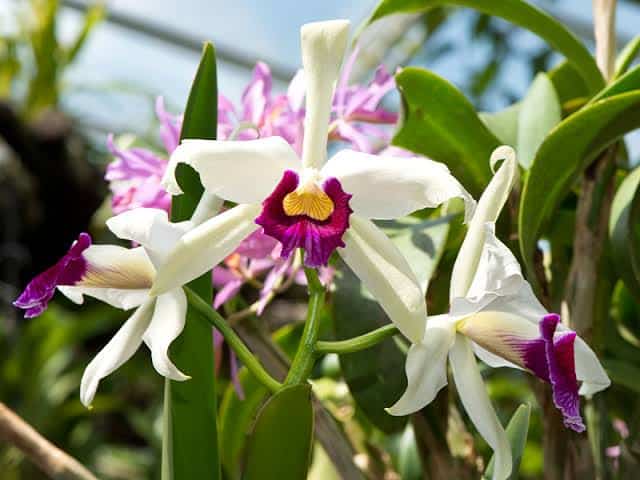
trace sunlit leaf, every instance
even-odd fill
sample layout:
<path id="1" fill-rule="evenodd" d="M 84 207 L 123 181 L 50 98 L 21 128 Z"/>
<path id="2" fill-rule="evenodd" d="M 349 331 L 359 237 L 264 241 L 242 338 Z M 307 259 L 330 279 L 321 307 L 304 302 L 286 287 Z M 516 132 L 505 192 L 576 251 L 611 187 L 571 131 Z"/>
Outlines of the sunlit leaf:
<path id="1" fill-rule="evenodd" d="M 638 54 L 640 50 L 640 35 L 638 35 L 626 44 L 623 49 L 619 54 L 616 60 L 615 67 L 615 71 L 614 78 L 617 78 L 624 74 L 635 59 Z"/>
<path id="2" fill-rule="evenodd" d="M 478 114 L 480 118 L 494 135 L 499 139 L 501 143 L 516 147 L 518 139 L 518 120 L 521 107 L 521 103 L 516 103 L 500 111 L 494 113 L 482 112 Z"/>

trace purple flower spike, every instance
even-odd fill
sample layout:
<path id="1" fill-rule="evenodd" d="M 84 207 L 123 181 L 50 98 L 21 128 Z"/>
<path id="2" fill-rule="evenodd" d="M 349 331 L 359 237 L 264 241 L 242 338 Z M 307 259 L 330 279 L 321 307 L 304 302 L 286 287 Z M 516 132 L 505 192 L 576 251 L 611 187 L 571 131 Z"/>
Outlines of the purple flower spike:
<path id="1" fill-rule="evenodd" d="M 344 246 L 342 239 L 344 233 L 349 226 L 349 217 L 352 211 L 348 203 L 352 195 L 345 193 L 338 180 L 334 178 L 327 179 L 322 188 L 324 192 L 333 202 L 333 210 L 326 220 L 317 220 L 306 215 L 289 215 L 284 211 L 283 202 L 287 195 L 297 189 L 299 182 L 299 175 L 288 169 L 273 192 L 263 203 L 263 211 L 255 222 L 264 228 L 264 233 L 280 241 L 282 245 L 281 258 L 288 258 L 295 248 L 304 248 L 306 253 L 305 258 L 305 264 L 310 267 L 316 267 L 327 265 L 329 258 L 335 249 Z"/>
<path id="2" fill-rule="evenodd" d="M 92 241 L 88 233 L 81 233 L 69 250 L 56 264 L 34 278 L 27 286 L 20 296 L 13 302 L 14 306 L 25 310 L 25 318 L 31 318 L 40 315 L 47 307 L 49 302 L 52 298 L 58 285 L 73 285 L 81 280 L 87 269 L 87 263 L 81 254 L 91 245 Z"/>

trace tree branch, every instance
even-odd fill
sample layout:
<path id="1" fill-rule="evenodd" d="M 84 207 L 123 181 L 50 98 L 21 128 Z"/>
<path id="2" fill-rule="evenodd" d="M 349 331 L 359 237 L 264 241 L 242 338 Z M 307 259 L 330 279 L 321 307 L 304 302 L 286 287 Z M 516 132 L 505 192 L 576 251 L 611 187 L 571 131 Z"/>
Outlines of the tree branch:
<path id="1" fill-rule="evenodd" d="M 95 476 L 75 459 L 52 444 L 4 404 L 0 401 L 0 438 L 8 443 L 13 445 L 20 450 L 48 476 L 53 479 L 60 480 L 98 480 Z"/>

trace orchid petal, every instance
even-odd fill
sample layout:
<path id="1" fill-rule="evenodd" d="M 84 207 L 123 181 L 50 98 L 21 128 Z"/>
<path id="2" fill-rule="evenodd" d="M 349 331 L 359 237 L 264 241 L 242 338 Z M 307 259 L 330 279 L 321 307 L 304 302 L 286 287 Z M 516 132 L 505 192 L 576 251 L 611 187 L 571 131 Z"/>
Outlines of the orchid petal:
<path id="1" fill-rule="evenodd" d="M 190 378 L 179 370 L 168 357 L 168 351 L 171 344 L 182 332 L 184 328 L 187 305 L 186 296 L 180 287 L 157 297 L 151 321 L 142 338 L 151 351 L 153 365 L 158 373 L 174 381 L 183 381 Z"/>
<path id="2" fill-rule="evenodd" d="M 128 289 L 106 288 L 75 286 L 57 286 L 58 290 L 64 295 L 76 304 L 82 304 L 84 301 L 84 295 L 90 296 L 122 310 L 128 310 L 139 306 L 148 299 L 149 289 Z"/>
<path id="3" fill-rule="evenodd" d="M 140 247 L 131 249 L 113 245 L 92 245 L 82 253 L 87 263 L 87 270 L 82 277 L 74 286 L 136 290 L 150 288 L 154 275 L 153 266 L 144 249 Z"/>
<path id="4" fill-rule="evenodd" d="M 497 161 L 504 159 L 504 161 L 483 193 L 469 225 L 468 230 L 454 265 L 452 273 L 450 292 L 450 298 L 463 297 L 467 294 L 477 267 L 484 242 L 485 232 L 485 223 L 496 221 L 502 209 L 517 178 L 518 172 L 518 167 L 514 150 L 507 146 L 500 146 L 492 153 L 490 161 L 493 167 Z"/>
<path id="5" fill-rule="evenodd" d="M 612 383 L 594 352 L 582 338 L 576 336 L 574 346 L 576 378 L 582 382 L 579 390 L 579 394 L 590 398 L 592 395 L 609 387 Z M 567 331 L 566 327 L 559 326 L 559 331 Z"/>
<path id="6" fill-rule="evenodd" d="M 177 243 L 175 247 L 168 256 L 166 261 L 158 270 L 150 295 L 158 295 L 185 284 L 210 270 L 227 256 L 239 245 L 241 241 L 259 227 L 254 221 L 262 208 L 258 205 L 239 205 L 216 216 L 187 232 Z"/>
<path id="7" fill-rule="evenodd" d="M 345 191 L 353 195 L 350 204 L 356 214 L 367 218 L 382 219 L 392 219 L 404 216 L 422 208 L 434 208 L 448 200 L 458 197 L 465 201 L 467 215 L 472 214 L 475 204 L 471 196 L 451 174 L 444 164 L 418 157 L 383 157 L 350 150 L 342 150 L 331 158 L 327 164 L 322 168 L 321 173 L 325 178 L 335 177 L 339 180 Z"/>
<path id="8" fill-rule="evenodd" d="M 237 141 L 193 140 L 184 140 L 171 157 L 162 181 L 163 186 L 173 195 L 181 194 L 182 190 L 175 177 L 175 169 L 179 163 L 185 163 L 193 167 L 200 175 L 200 179 L 206 190 L 224 199 L 237 203 L 259 203 L 269 195 L 281 178 L 285 170 L 298 171 L 301 166 L 300 161 L 292 147 L 281 137 L 274 136 L 255 140 Z"/>
<path id="9" fill-rule="evenodd" d="M 423 338 L 426 319 L 426 303 L 419 283 L 406 260 L 386 235 L 369 220 L 352 215 L 350 219 L 351 226 L 344 235 L 345 248 L 337 249 L 341 256 L 379 303 L 399 330 L 414 343 L 419 343 Z"/>
<path id="10" fill-rule="evenodd" d="M 512 460 L 511 449 L 504 429 L 498 419 L 495 411 L 491 403 L 484 383 L 480 373 L 469 341 L 461 335 L 457 335 L 449 356 L 454 379 L 460 398 L 471 420 L 479 432 L 495 453 L 495 462 L 493 480 L 503 480 L 509 477 L 512 470 Z"/>
<path id="11" fill-rule="evenodd" d="M 305 92 L 305 84 L 304 71 L 303 69 L 299 69 L 294 76 L 289 84 L 287 91 L 287 97 L 289 108 L 294 112 L 300 112 L 304 106 Z"/>
<path id="12" fill-rule="evenodd" d="M 120 214 L 107 220 L 105 225 L 119 238 L 132 241 L 143 246 L 156 267 L 160 264 L 175 245 L 181 236 L 185 234 L 192 226 L 191 222 L 170 223 L 167 212 L 159 209 L 143 208 L 138 208 Z"/>
<path id="13" fill-rule="evenodd" d="M 310 23 L 301 27 L 301 38 L 302 60 L 306 85 L 306 111 L 304 127 L 305 133 L 303 141 L 303 166 L 319 168 L 324 162 L 326 157 L 327 134 L 332 104 L 332 97 L 347 43 L 350 23 L 344 19 L 331 21 Z"/>
<path id="14" fill-rule="evenodd" d="M 423 342 L 411 345 L 407 356 L 405 368 L 407 379 L 407 389 L 399 400 L 391 407 L 386 410 L 392 415 L 400 416 L 410 414 L 423 408 L 431 402 L 442 388 L 447 385 L 447 370 L 446 365 L 448 352 L 455 339 L 455 325 L 448 320 L 446 315 L 428 318 L 427 324 Z"/>
<path id="15" fill-rule="evenodd" d="M 142 334 L 148 327 L 151 319 L 154 302 L 150 300 L 137 309 L 134 313 L 123 325 L 114 336 L 89 364 L 84 371 L 81 382 L 80 391 L 81 402 L 87 407 L 91 405 L 100 381 L 118 368 L 132 357 L 142 343 Z"/>

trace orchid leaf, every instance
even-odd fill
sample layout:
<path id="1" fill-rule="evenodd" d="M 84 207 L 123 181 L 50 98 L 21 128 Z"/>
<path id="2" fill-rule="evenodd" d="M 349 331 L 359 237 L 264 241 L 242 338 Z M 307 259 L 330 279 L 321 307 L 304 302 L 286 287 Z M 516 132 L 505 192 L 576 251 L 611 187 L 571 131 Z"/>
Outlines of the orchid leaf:
<path id="1" fill-rule="evenodd" d="M 591 162 L 606 148 L 628 132 L 640 127 L 640 92 L 635 91 L 607 98 L 586 106 L 560 123 L 550 134 L 540 147 L 525 183 L 521 197 L 519 217 L 519 236 L 521 252 L 531 281 L 535 282 L 533 259 L 536 242 L 540 237 L 544 223 L 548 220 L 560 202 L 569 191 L 573 183 Z"/>
<path id="2" fill-rule="evenodd" d="M 506 433 L 511 446 L 512 456 L 512 472 L 509 478 L 513 480 L 517 479 L 521 460 L 526 443 L 528 434 L 531 410 L 531 406 L 527 404 L 521 404 L 511 418 L 506 428 Z M 493 473 L 495 458 L 493 455 L 484 474 L 484 479 L 490 479 Z"/>
<path id="3" fill-rule="evenodd" d="M 216 396 L 212 329 L 201 317 L 189 307 L 183 333 L 172 343 L 171 354 L 177 367 L 193 378 L 184 382 L 170 382 L 170 398 L 165 398 L 165 408 L 170 408 L 171 414 L 166 427 L 172 436 L 171 441 L 171 459 L 162 461 L 173 466 L 171 479 L 202 478 L 213 480 L 221 478 L 218 448 L 218 435 L 216 423 Z M 217 131 L 217 82 L 215 52 L 213 46 L 207 42 L 204 47 L 201 61 L 191 89 L 184 116 L 181 138 L 197 138 L 214 139 Z M 172 198 L 171 221 L 182 221 L 190 218 L 203 191 L 197 173 L 186 165 L 179 165 L 176 176 L 185 194 Z M 211 274 L 207 273 L 190 283 L 189 287 L 208 303 L 212 300 Z"/>
<path id="4" fill-rule="evenodd" d="M 491 132 L 499 139 L 501 143 L 512 146 L 516 146 L 518 139 L 518 120 L 522 103 L 516 103 L 500 111 L 493 113 L 483 112 L 479 113 L 479 117 Z"/>
<path id="5" fill-rule="evenodd" d="M 554 86 L 546 74 L 540 73 L 535 78 L 522 102 L 519 113 L 517 142 L 515 146 L 519 163 L 525 169 L 529 169 L 535 157 L 536 152 L 548 134 L 561 120 L 561 107 Z"/>
<path id="6" fill-rule="evenodd" d="M 635 59 L 640 51 L 640 35 L 637 35 L 630 41 L 625 46 L 616 59 L 615 70 L 614 78 L 618 78 L 624 74 Z"/>
<path id="7" fill-rule="evenodd" d="M 298 480 L 306 478 L 309 467 L 313 441 L 313 410 L 311 402 L 311 387 L 306 383 L 285 387 L 269 398 L 259 413 L 247 445 L 247 455 L 242 479 L 249 480 L 277 479 L 282 480 Z"/>
<path id="8" fill-rule="evenodd" d="M 241 461 L 247 439 L 255 418 L 256 412 L 267 396 L 268 391 L 255 377 L 250 374 L 246 368 L 239 370 L 238 379 L 245 397 L 240 399 L 233 383 L 227 387 L 220 405 L 220 444 L 225 447 L 221 450 L 221 457 L 222 465 L 226 475 L 233 480 L 241 477 Z"/>
<path id="9" fill-rule="evenodd" d="M 589 103 L 593 103 L 599 100 L 616 95 L 634 90 L 640 90 L 640 65 L 639 65 L 618 78 L 595 96 Z"/>
<path id="10" fill-rule="evenodd" d="M 588 88 L 580 74 L 570 62 L 563 61 L 547 73 L 555 88 L 560 103 L 564 110 L 571 112 L 576 110 L 576 106 L 582 106 L 590 96 Z"/>
<path id="11" fill-rule="evenodd" d="M 391 14 L 402 13 L 417 13 L 441 6 L 459 6 L 472 8 L 488 15 L 499 17 L 534 33 L 543 39 L 555 50 L 564 55 L 579 73 L 593 95 L 604 86 L 604 81 L 594 59 L 583 43 L 570 31 L 559 22 L 543 11 L 521 0 L 382 0 L 376 7 L 367 24 Z"/>
<path id="12" fill-rule="evenodd" d="M 396 75 L 396 83 L 403 99 L 404 110 L 400 127 L 393 139 L 393 144 L 446 164 L 467 189 L 475 196 L 479 195 L 491 176 L 488 160 L 491 152 L 501 143 L 481 121 L 472 105 L 459 90 L 446 80 L 425 69 L 410 67 L 404 69 Z"/>
<path id="13" fill-rule="evenodd" d="M 640 300 L 640 254 L 639 250 L 640 242 L 637 228 L 640 222 L 640 166 L 629 174 L 620 185 L 615 195 L 611 208 L 611 213 L 609 227 L 609 232 L 611 243 L 611 249 L 614 265 L 627 289 L 636 299 Z"/>

